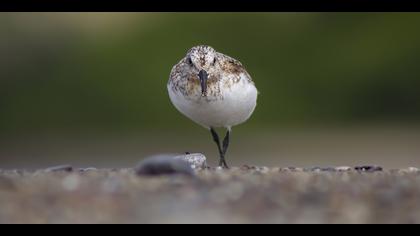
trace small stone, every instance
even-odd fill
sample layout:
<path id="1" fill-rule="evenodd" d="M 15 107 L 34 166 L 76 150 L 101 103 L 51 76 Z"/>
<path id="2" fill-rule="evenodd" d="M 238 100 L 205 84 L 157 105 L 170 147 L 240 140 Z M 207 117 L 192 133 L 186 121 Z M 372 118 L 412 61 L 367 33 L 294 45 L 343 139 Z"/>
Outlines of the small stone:
<path id="1" fill-rule="evenodd" d="M 270 169 L 267 167 L 264 166 L 262 167 L 257 168 L 257 172 L 258 171 L 264 174 L 268 173 Z"/>
<path id="2" fill-rule="evenodd" d="M 306 172 L 321 172 L 322 170 L 322 168 L 317 166 L 316 167 L 306 168 L 302 169 Z"/>
<path id="3" fill-rule="evenodd" d="M 353 169 L 351 167 L 345 166 L 338 166 L 340 167 L 336 167 L 335 170 L 339 172 L 345 172 L 350 171 Z"/>
<path id="4" fill-rule="evenodd" d="M 240 170 L 245 171 L 251 170 L 252 167 L 248 165 L 244 164 L 246 165 L 242 165 L 240 168 Z"/>
<path id="5" fill-rule="evenodd" d="M 406 169 L 408 170 L 407 171 L 414 173 L 415 172 L 419 172 L 420 170 L 419 168 L 414 167 L 410 167 Z"/>
<path id="6" fill-rule="evenodd" d="M 311 171 L 315 172 L 319 172 L 323 170 L 322 169 L 321 167 L 313 167 L 312 166 Z"/>
<path id="7" fill-rule="evenodd" d="M 203 169 L 207 167 L 206 157 L 203 154 L 199 153 L 186 153 L 185 155 L 181 155 L 173 157 L 176 159 L 180 159 L 185 161 L 189 163 L 193 169 Z"/>
<path id="8" fill-rule="evenodd" d="M 308 172 L 334 172 L 337 170 L 333 167 L 313 167 L 311 168 L 304 168 L 303 171 Z"/>
<path id="9" fill-rule="evenodd" d="M 399 170 L 398 172 L 401 173 L 419 173 L 420 171 L 420 169 L 419 169 L 415 167 L 407 167 L 409 168 Z"/>
<path id="10" fill-rule="evenodd" d="M 59 165 L 61 166 L 56 166 L 45 169 L 45 172 L 71 172 L 73 171 L 73 167 L 69 165 Z"/>
<path id="11" fill-rule="evenodd" d="M 135 168 L 135 172 L 139 175 L 153 176 L 158 175 L 163 175 L 182 174 L 191 176 L 194 175 L 194 171 L 189 162 L 185 161 L 181 159 L 176 159 L 172 156 L 160 155 L 158 156 L 154 156 L 146 159 L 139 163 L 137 167 Z"/>
<path id="12" fill-rule="evenodd" d="M 329 172 L 336 172 L 336 169 L 333 167 L 325 167 L 320 169 L 322 170 L 320 171 Z"/>
<path id="13" fill-rule="evenodd" d="M 279 167 L 278 172 L 285 172 L 290 171 L 286 168 L 283 168 Z"/>
<path id="14" fill-rule="evenodd" d="M 372 172 L 383 171 L 383 168 L 379 166 L 375 166 L 371 165 L 373 166 L 359 166 L 355 167 L 355 170 L 362 172 Z"/>
<path id="15" fill-rule="evenodd" d="M 218 167 L 217 166 L 215 170 L 218 171 L 223 171 L 225 169 L 223 167 L 219 166 Z"/>
<path id="16" fill-rule="evenodd" d="M 97 171 L 98 169 L 93 167 L 89 167 L 87 168 L 80 168 L 79 171 L 80 172 Z"/>
<path id="17" fill-rule="evenodd" d="M 307 169 L 295 167 L 288 167 L 284 168 L 279 168 L 279 171 L 282 172 L 299 172 L 307 170 Z"/>
<path id="18" fill-rule="evenodd" d="M 295 167 L 288 167 L 287 169 L 293 172 L 300 172 L 305 170 L 303 168 Z"/>

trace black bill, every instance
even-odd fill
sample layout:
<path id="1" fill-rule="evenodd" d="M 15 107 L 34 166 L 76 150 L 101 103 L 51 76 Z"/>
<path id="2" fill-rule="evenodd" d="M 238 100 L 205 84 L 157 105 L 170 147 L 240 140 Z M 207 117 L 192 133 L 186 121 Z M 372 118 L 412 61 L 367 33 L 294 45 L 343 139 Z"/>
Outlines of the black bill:
<path id="1" fill-rule="evenodd" d="M 207 94 L 207 85 L 208 75 L 206 71 L 205 70 L 201 70 L 198 75 L 198 78 L 199 76 L 202 92 L 202 96 L 206 96 Z"/>

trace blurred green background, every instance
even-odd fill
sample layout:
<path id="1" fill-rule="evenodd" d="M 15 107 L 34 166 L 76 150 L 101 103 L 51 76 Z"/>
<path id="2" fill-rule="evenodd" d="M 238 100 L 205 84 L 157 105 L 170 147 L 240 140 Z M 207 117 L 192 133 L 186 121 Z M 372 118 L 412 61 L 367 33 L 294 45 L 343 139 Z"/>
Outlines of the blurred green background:
<path id="1" fill-rule="evenodd" d="M 0 168 L 34 166 L 65 162 L 87 165 L 127 165 L 148 155 L 163 152 L 203 151 L 213 160 L 218 155 L 208 133 L 184 117 L 171 105 L 167 95 L 166 84 L 172 66 L 179 61 L 192 46 L 206 44 L 241 61 L 253 78 L 260 92 L 257 109 L 249 122 L 234 129 L 231 153 L 233 162 L 238 165 L 246 163 L 274 165 L 352 164 L 363 162 L 375 162 L 389 166 L 419 164 L 420 151 L 417 145 L 420 116 L 420 75 L 418 65 L 420 58 L 420 14 L 412 13 L 0 13 Z"/>

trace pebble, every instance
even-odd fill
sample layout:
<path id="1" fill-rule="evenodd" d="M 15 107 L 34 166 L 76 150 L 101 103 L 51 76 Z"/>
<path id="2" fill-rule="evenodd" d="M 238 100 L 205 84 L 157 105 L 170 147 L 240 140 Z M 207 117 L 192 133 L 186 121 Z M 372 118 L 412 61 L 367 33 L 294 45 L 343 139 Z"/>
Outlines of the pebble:
<path id="1" fill-rule="evenodd" d="M 379 166 L 375 166 L 371 165 L 373 166 L 359 166 L 355 167 L 355 170 L 363 172 L 372 172 L 383 171 L 383 168 Z"/>
<path id="2" fill-rule="evenodd" d="M 398 172 L 401 173 L 420 173 L 420 169 L 415 167 L 407 167 L 409 168 L 399 170 Z"/>
<path id="3" fill-rule="evenodd" d="M 310 168 L 304 168 L 303 171 L 308 172 L 335 172 L 337 171 L 336 168 L 332 167 L 314 167 Z"/>
<path id="4" fill-rule="evenodd" d="M 252 170 L 250 169 L 255 169 L 255 167 L 251 167 L 251 166 L 244 164 L 246 165 L 242 165 L 240 168 L 240 170 L 245 171 Z"/>
<path id="5" fill-rule="evenodd" d="M 161 155 L 157 156 L 153 156 L 146 159 L 139 163 L 137 167 L 135 168 L 135 172 L 139 175 L 153 176 L 160 175 L 182 174 L 190 176 L 194 176 L 194 171 L 189 162 L 185 161 L 181 159 L 176 159 L 172 156 L 168 155 Z"/>
<path id="6" fill-rule="evenodd" d="M 327 172 L 336 172 L 336 168 L 334 167 L 325 167 L 321 169 L 322 171 Z"/>
<path id="7" fill-rule="evenodd" d="M 89 167 L 87 168 L 80 168 L 79 171 L 80 172 L 97 171 L 98 169 L 93 167 Z"/>
<path id="8" fill-rule="evenodd" d="M 45 172 L 71 172 L 73 171 L 73 167 L 69 165 L 61 165 L 59 166 L 50 167 L 46 169 L 45 168 Z"/>
<path id="9" fill-rule="evenodd" d="M 305 170 L 303 168 L 293 167 L 287 167 L 285 168 L 280 168 L 280 170 L 278 171 L 283 172 L 300 172 Z"/>
<path id="10" fill-rule="evenodd" d="M 322 170 L 322 168 L 320 167 L 313 167 L 309 168 L 303 168 L 303 171 L 306 172 L 321 172 Z"/>
<path id="11" fill-rule="evenodd" d="M 347 166 L 338 166 L 340 167 L 336 167 L 335 170 L 339 172 L 345 172 L 350 171 L 353 169 L 351 167 Z"/>
<path id="12" fill-rule="evenodd" d="M 205 169 L 207 166 L 206 158 L 203 154 L 199 153 L 186 153 L 186 154 L 173 157 L 176 159 L 180 159 L 185 161 L 189 163 L 193 169 Z"/>
<path id="13" fill-rule="evenodd" d="M 297 167 L 288 167 L 289 169 L 296 172 L 300 172 L 303 171 L 303 168 Z"/>
<path id="14" fill-rule="evenodd" d="M 304 168 L 303 170 L 306 172 L 321 172 L 321 167 L 313 167 L 309 168 Z"/>
<path id="15" fill-rule="evenodd" d="M 414 167 L 411 167 L 407 168 L 407 171 L 412 172 L 419 172 L 420 170 L 419 168 Z"/>
<path id="16" fill-rule="evenodd" d="M 271 170 L 267 167 L 263 166 L 264 167 L 259 167 L 257 170 L 262 173 L 265 174 L 269 172 Z"/>

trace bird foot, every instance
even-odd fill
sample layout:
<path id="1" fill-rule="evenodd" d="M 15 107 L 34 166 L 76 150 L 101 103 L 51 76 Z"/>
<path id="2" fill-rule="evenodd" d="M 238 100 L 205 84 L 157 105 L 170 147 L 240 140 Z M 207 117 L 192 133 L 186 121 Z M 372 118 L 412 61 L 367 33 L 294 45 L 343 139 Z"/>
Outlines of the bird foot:
<path id="1" fill-rule="evenodd" d="M 220 160 L 219 167 L 223 168 L 224 169 L 230 169 L 225 160 Z"/>

